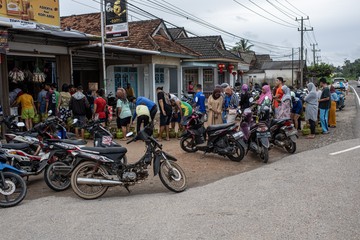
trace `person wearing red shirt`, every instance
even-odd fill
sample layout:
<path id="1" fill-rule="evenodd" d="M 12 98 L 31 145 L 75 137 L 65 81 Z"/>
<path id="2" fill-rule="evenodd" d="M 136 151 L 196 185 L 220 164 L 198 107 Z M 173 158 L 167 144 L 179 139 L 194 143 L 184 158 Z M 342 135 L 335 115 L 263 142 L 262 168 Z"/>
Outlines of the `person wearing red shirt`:
<path id="1" fill-rule="evenodd" d="M 96 120 L 97 119 L 101 120 L 105 120 L 106 119 L 106 115 L 105 110 L 107 103 L 105 99 L 103 98 L 104 94 L 104 89 L 99 89 L 97 92 L 97 97 L 94 102 L 93 118 Z"/>
<path id="2" fill-rule="evenodd" d="M 278 118 L 279 107 L 279 103 L 281 103 L 282 98 L 284 94 L 282 88 L 282 87 L 284 83 L 284 79 L 282 77 L 278 77 L 275 82 L 276 86 L 276 91 L 275 95 L 273 99 L 274 100 L 275 118 Z"/>

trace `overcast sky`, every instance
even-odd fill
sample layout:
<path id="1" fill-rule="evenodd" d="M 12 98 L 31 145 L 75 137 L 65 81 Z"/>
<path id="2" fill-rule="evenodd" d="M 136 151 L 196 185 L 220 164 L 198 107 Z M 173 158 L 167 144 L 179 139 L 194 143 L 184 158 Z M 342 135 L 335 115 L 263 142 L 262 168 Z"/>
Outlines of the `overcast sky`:
<path id="1" fill-rule="evenodd" d="M 310 21 L 303 21 L 307 29 L 313 27 L 314 31 L 308 31 L 304 35 L 308 64 L 313 62 L 312 44 L 318 42 L 316 49 L 321 49 L 316 54 L 321 61 L 339 66 L 343 65 L 345 59 L 352 61 L 360 58 L 360 1 L 354 0 L 237 0 L 146 0 L 128 0 L 128 2 L 180 27 L 184 27 L 189 31 L 197 35 L 222 35 L 224 41 L 228 48 L 236 43 L 240 37 L 252 40 L 253 48 L 257 53 L 270 54 L 274 60 L 291 59 L 292 47 L 296 53 L 300 45 L 300 34 L 298 30 L 300 22 L 295 21 L 295 17 L 301 18 L 309 16 Z M 60 15 L 62 16 L 100 11 L 100 0 L 60 0 Z M 153 4 L 159 2 L 164 6 L 171 7 L 175 6 L 229 33 L 229 34 L 219 32 L 200 25 L 191 20 L 144 6 L 144 4 L 159 8 Z M 140 15 L 133 11 L 134 7 L 129 6 L 129 21 L 145 20 L 149 18 Z M 299 58 L 299 54 L 295 58 Z"/>

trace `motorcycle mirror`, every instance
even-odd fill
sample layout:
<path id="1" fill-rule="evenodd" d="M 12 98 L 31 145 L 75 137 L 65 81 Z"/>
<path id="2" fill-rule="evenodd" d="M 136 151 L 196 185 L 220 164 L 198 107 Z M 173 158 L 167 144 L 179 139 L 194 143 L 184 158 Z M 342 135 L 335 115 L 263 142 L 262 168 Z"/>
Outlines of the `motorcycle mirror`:
<path id="1" fill-rule="evenodd" d="M 132 132 L 130 132 L 126 134 L 126 137 L 131 137 L 135 134 Z"/>
<path id="2" fill-rule="evenodd" d="M 48 116 L 51 116 L 52 114 L 52 110 L 49 110 L 48 112 Z"/>
<path id="3" fill-rule="evenodd" d="M 73 125 L 77 123 L 78 121 L 78 119 L 76 118 L 72 120 L 74 121 L 72 123 Z"/>
<path id="4" fill-rule="evenodd" d="M 249 101 L 251 104 L 254 100 L 254 98 L 252 96 L 250 99 L 249 97 Z"/>
<path id="5" fill-rule="evenodd" d="M 25 126 L 24 122 L 19 122 L 15 125 L 17 125 L 17 127 L 25 127 Z"/>
<path id="6" fill-rule="evenodd" d="M 270 98 L 267 96 L 265 96 L 265 100 L 268 100 Z"/>

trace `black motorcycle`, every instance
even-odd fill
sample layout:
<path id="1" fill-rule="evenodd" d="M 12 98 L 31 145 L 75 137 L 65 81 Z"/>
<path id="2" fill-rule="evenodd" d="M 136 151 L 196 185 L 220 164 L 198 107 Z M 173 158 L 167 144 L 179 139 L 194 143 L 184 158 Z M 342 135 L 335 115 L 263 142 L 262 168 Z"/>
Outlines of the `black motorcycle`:
<path id="1" fill-rule="evenodd" d="M 121 147 L 121 145 L 120 145 L 113 140 L 113 135 L 104 127 L 103 127 L 101 123 L 105 121 L 103 120 L 93 120 L 95 121 L 90 121 L 87 125 L 82 128 L 86 129 L 93 136 L 94 142 L 94 147 Z"/>
<path id="2" fill-rule="evenodd" d="M 224 156 L 228 157 L 230 160 L 239 162 L 243 159 L 245 152 L 246 145 L 242 139 L 243 134 L 237 131 L 237 127 L 235 123 L 223 124 L 210 126 L 205 129 L 203 117 L 204 117 L 203 113 L 195 111 L 190 115 L 185 118 L 182 124 L 186 129 L 181 138 L 180 145 L 183 150 L 190 153 L 198 151 L 202 151 L 206 153 L 215 153 Z"/>
<path id="3" fill-rule="evenodd" d="M 123 186 L 129 191 L 129 187 L 146 179 L 149 175 L 148 170 L 148 166 L 152 164 L 155 177 L 158 174 L 163 185 L 170 190 L 176 192 L 183 192 L 187 187 L 187 180 L 184 172 L 179 165 L 175 163 L 176 159 L 163 151 L 162 146 L 151 136 L 153 132 L 153 126 L 148 126 L 142 130 L 131 140 L 127 142 L 128 144 L 134 141 L 141 140 L 145 142 L 146 146 L 146 151 L 143 157 L 135 163 L 131 164 L 122 163 L 122 160 L 128 150 L 123 147 L 97 148 L 88 148 L 89 151 L 80 151 L 75 153 L 78 163 L 71 176 L 71 185 L 74 192 L 80 197 L 86 199 L 94 199 L 103 195 L 110 186 Z M 131 133 L 126 137 L 129 137 L 133 134 Z"/>
<path id="4" fill-rule="evenodd" d="M 293 124 L 291 119 L 272 119 L 270 122 L 269 126 L 271 134 L 270 143 L 281 148 L 283 148 L 288 152 L 292 154 L 295 153 L 296 149 L 296 141 L 298 137 L 298 133 Z"/>

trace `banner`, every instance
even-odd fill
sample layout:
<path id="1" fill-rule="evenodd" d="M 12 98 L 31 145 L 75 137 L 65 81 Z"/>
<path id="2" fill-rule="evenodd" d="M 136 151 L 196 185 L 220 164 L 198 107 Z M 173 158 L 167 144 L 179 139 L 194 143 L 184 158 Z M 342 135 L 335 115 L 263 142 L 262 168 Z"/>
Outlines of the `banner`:
<path id="1" fill-rule="evenodd" d="M 9 50 L 8 39 L 8 31 L 6 30 L 0 30 L 0 53 L 7 54 L 5 53 Z M 0 58 L 0 62 L 1 64 L 1 60 Z"/>
<path id="2" fill-rule="evenodd" d="M 125 0 L 105 0 L 105 11 L 106 37 L 109 38 L 127 37 L 128 35 L 128 26 L 127 9 L 127 5 Z"/>
<path id="3" fill-rule="evenodd" d="M 43 24 L 51 26 L 60 27 L 59 0 L 0 0 L 0 21 L 10 22 L 14 27 L 29 28 L 36 28 L 36 24 Z"/>

